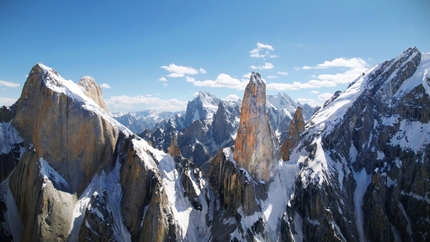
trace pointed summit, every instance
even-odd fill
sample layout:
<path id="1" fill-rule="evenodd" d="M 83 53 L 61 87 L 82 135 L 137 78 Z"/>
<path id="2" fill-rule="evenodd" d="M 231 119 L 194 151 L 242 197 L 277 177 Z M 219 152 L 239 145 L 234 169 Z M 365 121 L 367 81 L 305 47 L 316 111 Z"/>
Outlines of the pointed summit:
<path id="1" fill-rule="evenodd" d="M 278 157 L 278 154 L 276 150 L 275 139 L 270 127 L 269 120 L 265 110 L 266 108 L 266 86 L 259 73 L 255 73 L 253 72 L 244 93 L 240 118 L 240 123 L 235 143 L 234 159 L 235 159 L 239 166 L 245 168 L 256 180 L 270 181 L 272 173 Z"/>

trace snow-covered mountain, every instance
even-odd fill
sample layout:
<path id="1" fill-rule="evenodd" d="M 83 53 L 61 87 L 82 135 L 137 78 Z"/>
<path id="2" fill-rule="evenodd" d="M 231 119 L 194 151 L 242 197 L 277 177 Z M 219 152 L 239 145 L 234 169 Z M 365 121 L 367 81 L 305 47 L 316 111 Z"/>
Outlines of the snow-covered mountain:
<path id="1" fill-rule="evenodd" d="M 181 117 L 184 113 L 183 111 L 173 112 L 163 111 L 165 112 L 160 112 L 152 110 L 144 110 L 146 111 L 130 112 L 116 112 L 112 113 L 112 117 L 135 133 L 138 134 L 142 133 L 146 129 L 154 129 L 155 125 L 168 119 L 174 119 L 176 116 Z"/>
<path id="2" fill-rule="evenodd" d="M 224 241 L 428 241 L 430 201 L 430 53 L 421 53 L 415 48 L 410 48 L 394 59 L 374 66 L 352 82 L 346 90 L 337 93 L 303 125 L 302 109 L 296 110 L 290 129 L 295 129 L 293 146 L 287 149 L 289 161 L 278 160 L 278 147 L 267 124 L 271 122 L 264 113 L 264 101 L 260 100 L 258 113 L 247 105 L 240 107 L 241 134 L 232 144 L 218 150 L 213 159 L 198 168 L 195 162 L 182 156 L 181 132 L 194 132 L 199 142 L 206 134 L 202 128 L 174 133 L 168 153 L 154 148 L 117 121 L 104 109 L 98 86 L 91 77 L 78 84 L 65 80 L 51 68 L 38 64 L 31 70 L 21 96 L 14 106 L 0 109 L 0 168 L 2 175 L 0 183 L 0 241 L 45 241 L 49 240 L 76 241 Z M 248 85 L 256 92 L 245 91 L 243 100 L 250 103 L 264 96 L 264 83 L 255 72 Z M 220 101 L 212 117 L 211 128 L 231 123 L 226 115 L 229 111 L 226 102 Z M 205 118 L 192 121 L 191 126 L 205 127 Z M 204 148 L 203 143 L 194 141 L 194 149 Z M 253 163 L 256 159 L 263 162 Z"/>
<path id="3" fill-rule="evenodd" d="M 301 170 L 297 173 L 295 194 L 289 204 L 285 224 L 294 231 L 290 238 L 314 240 L 365 241 L 429 241 L 430 223 L 428 219 L 430 205 L 429 195 L 430 187 L 429 177 L 430 159 L 430 74 L 430 53 L 425 54 L 420 52 L 415 48 L 410 48 L 394 59 L 375 66 L 351 83 L 347 89 L 325 104 L 308 122 L 301 136 L 301 141 L 291 155 L 290 161 L 298 164 Z"/>
<path id="4" fill-rule="evenodd" d="M 221 100 L 215 96 L 207 92 L 200 91 L 193 100 L 188 102 L 185 114 L 184 121 L 184 126 L 187 127 L 191 125 L 195 120 L 206 119 L 210 122 L 215 114 L 219 104 Z"/>
<path id="5" fill-rule="evenodd" d="M 282 142 L 287 136 L 289 132 L 288 128 L 294 114 L 299 106 L 302 108 L 302 112 L 303 118 L 307 121 L 311 117 L 315 110 L 316 109 L 306 104 L 301 104 L 291 99 L 287 94 L 283 93 L 279 93 L 276 95 L 266 95 L 267 103 L 266 107 L 269 117 L 271 126 L 275 133 L 279 141 Z"/>
<path id="6" fill-rule="evenodd" d="M 167 152 L 170 145 L 170 141 L 173 136 L 178 136 L 177 142 L 181 149 L 183 156 L 191 159 L 200 166 L 210 158 L 216 155 L 219 149 L 225 147 L 232 145 L 235 139 L 239 123 L 241 104 L 241 100 L 233 98 L 221 99 L 207 92 L 199 92 L 193 100 L 188 102 L 187 108 L 185 114 L 180 117 L 171 118 L 156 124 L 154 130 L 146 130 L 139 135 L 148 141 L 150 141 L 154 148 L 161 149 Z M 267 101 L 266 110 L 269 116 L 271 126 L 280 142 L 285 139 L 289 131 L 288 126 L 297 107 L 302 106 L 304 119 L 307 121 L 316 109 L 306 104 L 303 105 L 293 100 L 285 93 L 280 93 L 276 95 L 267 95 Z M 117 119 L 121 123 L 130 128 L 127 122 Z"/>

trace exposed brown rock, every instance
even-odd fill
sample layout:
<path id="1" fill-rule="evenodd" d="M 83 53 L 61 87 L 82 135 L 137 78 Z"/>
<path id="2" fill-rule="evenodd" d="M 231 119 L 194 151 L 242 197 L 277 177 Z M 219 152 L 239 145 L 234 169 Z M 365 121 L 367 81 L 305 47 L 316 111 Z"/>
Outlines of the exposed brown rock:
<path id="1" fill-rule="evenodd" d="M 217 155 L 211 162 L 209 173 L 208 172 L 209 181 L 213 189 L 219 196 L 222 208 L 229 214 L 234 215 L 239 207 L 242 206 L 245 215 L 250 215 L 254 214 L 257 208 L 255 186 L 254 181 L 249 179 L 245 172 L 238 167 L 233 162 L 229 161 L 221 148 Z"/>
<path id="2" fill-rule="evenodd" d="M 240 118 L 240 122 L 235 143 L 234 158 L 240 167 L 244 168 L 251 174 L 254 179 L 266 181 L 270 180 L 279 155 L 276 148 L 276 139 L 271 130 L 268 117 L 265 110 L 266 106 L 266 85 L 261 79 L 260 74 L 256 73 L 252 73 L 244 94 Z"/>
<path id="3" fill-rule="evenodd" d="M 128 150 L 126 154 L 125 160 L 121 170 L 121 183 L 124 193 L 121 202 L 121 208 L 125 224 L 130 232 L 132 241 L 166 241 L 169 236 L 173 238 L 175 234 L 175 229 L 173 215 L 168 204 L 168 199 L 165 191 L 160 170 L 151 168 L 156 166 L 154 159 L 143 160 L 137 153 L 134 147 L 133 140 L 133 136 L 128 143 Z"/>
<path id="4" fill-rule="evenodd" d="M 64 241 L 67 239 L 71 222 L 73 218 L 73 211 L 76 200 L 76 196 L 59 189 L 62 189 L 47 178 L 40 174 L 40 162 L 35 151 L 30 149 L 24 153 L 23 157 L 12 174 L 9 183 L 12 192 L 22 221 L 24 225 L 24 229 L 22 241 L 53 241 L 58 239 Z"/>
<path id="5" fill-rule="evenodd" d="M 289 128 L 289 134 L 288 136 L 282 145 L 280 149 L 281 154 L 284 161 L 288 161 L 289 160 L 292 149 L 293 148 L 299 143 L 300 139 L 300 133 L 304 130 L 305 124 L 304 119 L 302 115 L 302 108 L 298 107 L 295 113 L 293 118 L 290 123 Z"/>
<path id="6" fill-rule="evenodd" d="M 172 157 L 173 157 L 181 155 L 180 148 L 177 143 L 177 137 L 178 136 L 174 135 L 171 140 L 170 142 L 169 153 Z"/>
<path id="7" fill-rule="evenodd" d="M 87 97 L 89 97 L 94 100 L 94 101 L 98 106 L 102 108 L 108 113 L 108 109 L 104 101 L 102 91 L 100 87 L 95 81 L 93 77 L 89 76 L 83 76 L 78 83 L 79 86 L 83 89 L 84 93 Z"/>
<path id="8" fill-rule="evenodd" d="M 53 70 L 45 72 L 39 64 L 32 69 L 24 86 L 22 94 L 17 102 L 16 113 L 13 123 L 26 142 L 26 145 L 34 148 L 38 158 L 42 157 L 69 182 L 72 193 L 76 192 L 80 194 L 96 173 L 102 169 L 113 166 L 114 161 L 113 154 L 118 136 L 119 130 L 98 113 L 83 108 L 80 100 L 75 100 L 61 92 L 56 92 L 50 89 L 46 84 L 62 87 L 62 78 Z M 93 94 L 93 100 L 97 98 Z"/>

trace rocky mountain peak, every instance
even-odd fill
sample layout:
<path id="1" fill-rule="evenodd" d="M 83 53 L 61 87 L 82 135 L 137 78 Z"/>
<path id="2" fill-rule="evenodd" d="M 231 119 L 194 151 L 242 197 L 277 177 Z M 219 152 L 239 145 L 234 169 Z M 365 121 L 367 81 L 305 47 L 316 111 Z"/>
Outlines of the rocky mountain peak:
<path id="1" fill-rule="evenodd" d="M 269 119 L 266 113 L 266 86 L 259 73 L 252 73 L 250 80 L 245 90 L 241 109 L 240 122 L 235 143 L 234 158 L 240 167 L 244 168 L 252 175 L 254 179 L 268 181 L 271 179 L 272 173 L 278 157 L 277 151 L 275 143 L 275 138 L 271 130 Z"/>
<path id="2" fill-rule="evenodd" d="M 83 77 L 82 77 L 78 83 L 78 84 L 82 89 L 85 95 L 91 98 L 96 104 L 107 112 L 108 112 L 108 109 L 104 101 L 102 91 L 100 87 L 95 81 L 93 77 L 89 76 L 85 76 Z"/>
<path id="3" fill-rule="evenodd" d="M 295 147 L 298 143 L 300 140 L 300 133 L 304 130 L 305 124 L 304 119 L 302 113 L 302 108 L 299 106 L 294 114 L 294 116 L 290 123 L 289 128 L 289 134 L 287 138 L 282 145 L 280 149 L 283 161 L 288 161 L 290 157 L 291 151 L 291 149 Z"/>
<path id="4" fill-rule="evenodd" d="M 193 100 L 188 102 L 184 120 L 184 124 L 187 128 L 193 121 L 203 119 L 211 119 L 216 112 L 218 107 L 218 105 L 221 100 L 215 96 L 207 92 L 200 91 Z"/>
<path id="5" fill-rule="evenodd" d="M 118 134 L 118 128 L 110 123 L 111 118 L 97 103 L 94 98 L 102 100 L 101 96 L 93 95 L 93 98 L 86 96 L 84 92 L 95 94 L 91 91 L 90 84 L 99 90 L 98 86 L 93 79 L 81 81 L 79 85 L 63 78 L 53 69 L 38 62 L 32 69 L 23 88 L 21 96 L 17 101 L 13 123 L 26 142 L 27 146 L 33 147 L 37 159 L 42 157 L 65 178 L 73 192 L 81 193 L 97 170 L 102 169 L 110 163 Z M 84 86 L 89 87 L 83 91 Z"/>
<path id="6" fill-rule="evenodd" d="M 265 85 L 264 81 L 261 79 L 261 75 L 257 72 L 252 72 L 250 79 L 250 82 L 256 83 L 255 84 L 260 86 L 264 84 Z"/>

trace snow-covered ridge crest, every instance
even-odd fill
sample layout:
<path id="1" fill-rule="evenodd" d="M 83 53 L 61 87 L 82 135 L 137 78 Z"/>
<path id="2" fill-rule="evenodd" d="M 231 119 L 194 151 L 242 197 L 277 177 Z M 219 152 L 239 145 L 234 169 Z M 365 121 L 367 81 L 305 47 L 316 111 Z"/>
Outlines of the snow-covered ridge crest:
<path id="1" fill-rule="evenodd" d="M 415 48 L 409 48 L 397 57 L 391 60 L 374 66 L 366 71 L 350 84 L 346 90 L 335 96 L 322 108 L 315 113 L 306 125 L 305 138 L 309 142 L 315 146 L 314 151 L 314 161 L 308 163 L 306 152 L 301 150 L 295 154 L 295 158 L 299 160 L 299 163 L 307 163 L 312 174 L 308 174 L 304 176 L 304 183 L 311 182 L 317 182 L 320 186 L 324 180 L 329 179 L 324 173 L 333 162 L 330 157 L 331 151 L 325 150 L 323 142 L 323 137 L 328 135 L 346 120 L 344 120 L 348 113 L 358 105 L 357 103 L 376 96 L 380 100 L 390 107 L 391 103 L 408 93 L 419 85 L 423 85 L 427 93 L 426 85 L 428 85 L 428 70 L 430 67 L 430 55 L 426 53 L 421 53 Z M 420 145 L 429 143 L 428 139 L 415 137 L 420 141 L 424 141 Z M 420 125 L 420 131 L 427 130 L 427 125 Z M 391 144 L 406 144 L 397 139 Z M 413 146 L 418 144 L 409 143 L 405 147 Z M 349 156 L 354 157 L 354 152 L 350 152 Z M 413 148 L 419 150 L 422 146 Z M 341 158 L 346 161 L 348 157 Z M 352 125 L 349 129 L 355 129 Z M 316 178 L 308 180 L 309 177 Z M 353 146 L 351 150 L 356 150 Z"/>
<path id="2" fill-rule="evenodd" d="M 86 104 L 95 108 L 101 109 L 93 100 L 85 95 L 81 87 L 79 86 L 71 80 L 67 80 L 62 77 L 52 68 L 48 67 L 41 63 L 36 64 L 43 70 L 44 74 L 43 80 L 47 87 L 55 92 L 62 93 L 73 99 Z"/>
<path id="3" fill-rule="evenodd" d="M 68 192 L 70 191 L 69 185 L 67 181 L 53 168 L 50 166 L 48 162 L 43 159 L 43 157 L 39 159 L 39 164 L 40 176 L 44 179 L 44 183 L 48 182 L 52 182 L 54 186 L 56 189 Z"/>
<path id="4" fill-rule="evenodd" d="M 252 72 L 251 77 L 250 77 L 252 82 L 257 84 L 260 85 L 265 84 L 264 80 L 262 79 L 260 74 L 257 72 Z"/>
<path id="5" fill-rule="evenodd" d="M 400 55 L 389 61 L 374 66 L 366 71 L 349 85 L 347 89 L 342 92 L 323 108 L 316 112 L 308 123 L 306 129 L 317 128 L 317 132 L 322 132 L 318 127 L 323 127 L 328 131 L 340 121 L 348 109 L 354 104 L 355 100 L 365 92 L 371 95 L 370 92 L 375 93 L 372 95 L 386 95 L 390 98 L 399 98 L 421 84 L 423 85 L 429 95 L 430 85 L 426 80 L 430 80 L 428 72 L 430 68 L 430 53 L 421 53 L 415 48 L 409 48 Z M 401 73 L 412 64 L 416 64 L 416 70 L 410 78 L 408 78 L 393 90 L 393 80 L 398 81 L 394 80 L 403 74 Z"/>
<path id="6" fill-rule="evenodd" d="M 321 109 L 316 112 L 306 125 L 305 130 L 301 135 L 301 140 L 289 160 L 297 160 L 300 170 L 297 175 L 297 182 L 294 197 L 291 203 L 297 214 L 288 214 L 295 228 L 308 228 L 318 225 L 318 233 L 301 230 L 297 231 L 298 235 L 307 234 L 308 240 L 321 240 L 325 237 L 332 239 L 334 235 L 342 241 L 412 241 L 428 241 L 427 228 L 421 229 L 418 225 L 429 206 L 425 199 L 428 189 L 428 172 L 410 174 L 409 171 L 427 170 L 430 127 L 430 98 L 428 87 L 430 80 L 428 73 L 430 66 L 429 53 L 421 53 L 415 48 L 409 48 L 394 59 L 386 61 L 371 68 L 354 80 L 345 91 L 336 93 Z M 378 234 L 378 232 L 391 227 L 387 235 Z M 393 220 L 395 216 L 405 220 L 401 224 Z M 394 204 L 395 209 L 384 204 Z M 344 222 L 349 220 L 349 226 Z"/>
<path id="7" fill-rule="evenodd" d="M 3 154 L 7 154 L 12 150 L 15 145 L 20 143 L 23 142 L 23 138 L 20 136 L 18 132 L 11 124 L 12 121 L 7 122 L 9 123 L 0 122 L 0 155 Z"/>
<path id="8" fill-rule="evenodd" d="M 108 121 L 114 126 L 121 130 L 124 134 L 129 135 L 133 133 L 130 130 L 113 118 L 111 116 L 106 110 L 101 107 L 91 98 L 84 94 L 84 90 L 85 86 L 81 86 L 75 83 L 71 80 L 67 80 L 62 77 L 52 68 L 45 65 L 41 63 L 36 64 L 42 69 L 44 74 L 43 81 L 48 88 L 53 91 L 59 93 L 63 94 L 75 101 L 82 103 L 82 107 L 90 111 L 94 112 L 98 114 Z M 93 78 L 88 76 L 84 76 L 81 80 L 94 80 Z M 86 81 L 81 83 L 87 83 Z"/>

